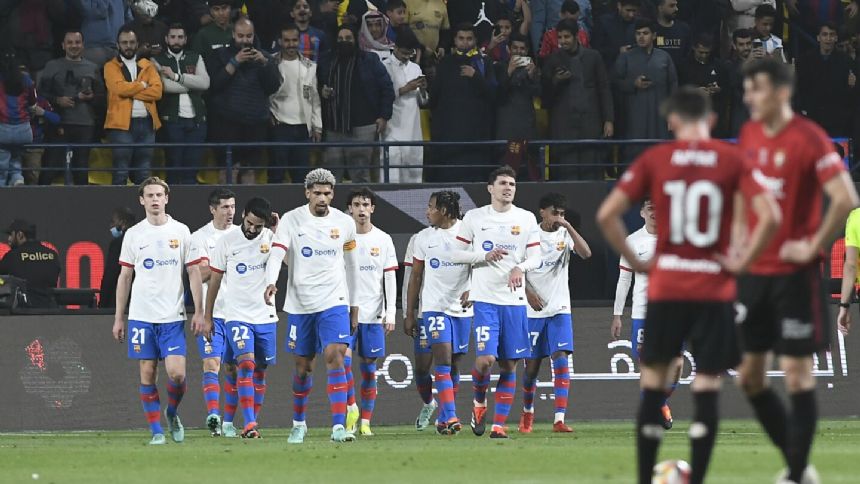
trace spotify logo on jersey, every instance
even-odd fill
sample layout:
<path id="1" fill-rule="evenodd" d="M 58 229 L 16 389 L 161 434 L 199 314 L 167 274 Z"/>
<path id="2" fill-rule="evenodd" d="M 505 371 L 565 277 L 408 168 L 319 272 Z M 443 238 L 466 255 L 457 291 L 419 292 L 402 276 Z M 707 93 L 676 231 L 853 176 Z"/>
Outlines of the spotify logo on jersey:
<path id="1" fill-rule="evenodd" d="M 494 244 L 493 242 L 488 240 L 483 242 L 482 245 L 483 250 L 487 251 L 488 252 L 494 249 Z"/>
<path id="2" fill-rule="evenodd" d="M 436 269 L 440 267 L 440 261 L 436 258 L 432 258 L 429 262 L 431 268 Z"/>
<path id="3" fill-rule="evenodd" d="M 143 263 L 144 268 L 148 269 L 152 269 L 154 267 L 155 263 L 154 259 L 148 258 L 144 260 Z"/>
<path id="4" fill-rule="evenodd" d="M 301 250 L 301 254 L 305 257 L 311 257 L 313 253 L 313 250 L 309 247 L 303 247 Z"/>
<path id="5" fill-rule="evenodd" d="M 238 263 L 240 264 L 237 264 L 236 269 L 237 273 L 242 274 L 243 274 L 247 271 L 247 267 L 246 264 L 242 263 Z"/>

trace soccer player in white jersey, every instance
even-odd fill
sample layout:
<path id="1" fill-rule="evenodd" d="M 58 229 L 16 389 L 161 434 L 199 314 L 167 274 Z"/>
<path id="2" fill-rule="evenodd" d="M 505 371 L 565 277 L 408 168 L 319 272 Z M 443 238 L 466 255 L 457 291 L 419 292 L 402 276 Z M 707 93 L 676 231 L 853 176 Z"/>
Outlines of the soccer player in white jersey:
<path id="1" fill-rule="evenodd" d="M 237 363 L 237 389 L 244 422 L 242 438 L 260 438 L 257 419 L 265 394 L 265 372 L 268 366 L 276 363 L 276 329 L 278 318 L 274 306 L 266 304 L 260 296 L 266 289 L 266 269 L 274 233 L 266 227 L 274 220 L 269 202 L 262 198 L 252 198 L 244 206 L 241 230 L 235 230 L 221 237 L 211 255 L 210 263 L 211 271 L 209 292 L 206 303 L 207 326 L 213 326 L 214 309 L 223 281 L 230 289 L 225 295 L 223 304 L 226 338 Z"/>
<path id="2" fill-rule="evenodd" d="M 539 212 L 541 217 L 540 230 L 541 263 L 540 267 L 526 274 L 526 293 L 529 304 L 527 313 L 533 353 L 526 361 L 523 384 L 524 405 L 518 430 L 523 433 L 531 433 L 534 419 L 534 398 L 540 365 L 546 357 L 551 356 L 554 379 L 554 417 L 553 432 L 569 433 L 573 431 L 565 422 L 570 380 L 568 357 L 574 350 L 574 339 L 571 312 L 571 300 L 569 284 L 570 253 L 574 253 L 584 260 L 590 258 L 592 253 L 588 244 L 566 219 L 567 199 L 559 193 L 548 193 L 539 200 Z"/>
<path id="3" fill-rule="evenodd" d="M 438 405 L 433 396 L 433 382 L 431 374 L 433 358 L 429 342 L 426 338 L 422 339 L 414 333 L 415 328 L 404 327 L 404 332 L 414 340 L 414 375 L 417 389 L 423 405 L 415 422 L 416 431 L 424 431 L 430 424 L 430 420 Z M 418 234 L 413 234 L 410 238 L 404 254 L 404 272 L 402 286 L 402 305 L 405 320 L 408 306 L 408 298 L 413 262 L 413 247 Z M 420 295 L 421 290 L 419 287 L 419 295 L 415 317 L 417 318 L 416 326 L 421 327 L 423 311 Z"/>
<path id="4" fill-rule="evenodd" d="M 164 359 L 167 376 L 168 403 L 165 413 L 172 439 L 177 442 L 184 441 L 184 429 L 176 411 L 186 391 L 186 342 L 184 330 L 186 316 L 182 275 L 183 266 L 187 269 L 195 311 L 191 326 L 195 334 L 203 334 L 205 330 L 202 296 L 202 284 L 198 267 L 199 260 L 190 259 L 191 234 L 187 226 L 170 217 L 165 210 L 169 197 L 169 186 L 158 177 L 149 177 L 139 186 L 139 200 L 146 213 L 146 218 L 128 230 L 123 241 L 119 261 L 122 268 L 117 282 L 115 320 L 112 330 L 115 340 L 122 342 L 128 337 L 128 357 L 139 360 L 140 378 L 140 397 L 152 434 L 151 445 L 165 444 L 166 440 L 160 422 L 160 401 L 156 383 L 158 361 Z M 129 310 L 127 331 L 125 323 L 125 310 Z"/>
<path id="5" fill-rule="evenodd" d="M 376 195 L 366 187 L 351 192 L 347 198 L 347 208 L 356 225 L 356 257 L 359 270 L 359 277 L 356 296 L 358 308 L 358 327 L 346 352 L 344 366 L 347 372 L 348 390 L 346 427 L 348 432 L 354 433 L 359 414 L 354 395 L 354 385 L 351 369 L 352 354 L 356 350 L 360 357 L 361 385 L 360 436 L 372 436 L 370 422 L 374 410 L 377 393 L 376 372 L 376 360 L 385 355 L 385 338 L 394 330 L 396 311 L 396 273 L 398 263 L 393 242 L 390 235 L 373 225 L 371 219 L 375 209 Z"/>
<path id="6" fill-rule="evenodd" d="M 504 425 L 513 401 L 516 385 L 516 368 L 519 360 L 530 356 L 529 330 L 526 309 L 527 304 L 524 285 L 525 274 L 541 265 L 539 228 L 534 214 L 513 205 L 516 188 L 515 172 L 507 165 L 491 172 L 488 182 L 491 204 L 466 212 L 457 237 L 459 249 L 452 251 L 451 261 L 473 263 L 469 298 L 474 302 L 474 327 L 476 338 L 476 358 L 473 373 L 474 403 L 471 424 L 474 435 L 481 436 L 485 433 L 486 394 L 490 381 L 490 371 L 495 361 L 499 362 L 500 374 L 495 396 L 495 409 L 490 438 L 508 438 Z"/>
<path id="7" fill-rule="evenodd" d="M 461 424 L 456 414 L 455 395 L 455 376 L 459 382 L 459 372 L 456 365 L 462 355 L 468 351 L 472 316 L 471 305 L 468 301 L 469 293 L 470 265 L 466 263 L 456 263 L 449 260 L 452 249 L 458 245 L 456 238 L 460 230 L 460 218 L 459 195 L 451 190 L 432 193 L 428 203 L 427 217 L 432 227 L 423 230 L 416 236 L 413 246 L 413 261 L 404 323 L 407 333 L 419 341 L 419 350 L 429 349 L 435 362 L 435 383 L 441 406 L 440 414 L 437 423 L 437 433 L 444 435 L 455 435 L 461 430 Z M 420 323 L 416 320 L 419 292 L 424 311 Z"/>
<path id="8" fill-rule="evenodd" d="M 639 361 L 640 351 L 644 342 L 645 334 L 644 327 L 647 305 L 648 277 L 647 273 L 634 273 L 631 264 L 621 255 L 619 263 L 619 276 L 616 289 L 613 317 L 611 325 L 611 334 L 614 340 L 621 338 L 622 324 L 622 317 L 631 283 L 633 283 L 633 290 L 631 324 L 631 351 L 634 358 Z M 640 213 L 645 222 L 643 227 L 629 235 L 626 240 L 627 244 L 634 249 L 641 260 L 651 260 L 654 255 L 657 241 L 656 214 L 653 204 L 649 198 L 643 201 Z M 674 422 L 668 403 L 668 399 L 677 387 L 683 366 L 683 359 L 679 358 L 673 364 L 675 368 L 674 378 L 667 391 L 666 398 L 662 407 L 663 421 L 663 427 L 670 430 Z"/>
<path id="9" fill-rule="evenodd" d="M 203 375 L 202 382 L 204 398 L 207 408 L 206 424 L 213 437 L 222 435 L 235 438 L 236 432 L 232 422 L 238 401 L 236 386 L 236 369 L 233 354 L 226 340 L 224 313 L 224 302 L 227 286 L 222 282 L 219 293 L 220 298 L 216 299 L 212 315 L 213 329 L 210 337 L 198 336 L 197 343 L 203 366 Z M 210 266 L 211 255 L 219 239 L 223 236 L 239 228 L 232 223 L 235 213 L 235 194 L 228 189 L 218 188 L 210 193 L 208 202 L 212 220 L 192 234 L 192 258 L 200 260 L 199 268 L 203 285 L 203 297 L 205 302 L 211 273 Z M 225 407 L 223 425 L 221 421 L 220 408 L 220 389 L 219 374 L 222 361 L 225 365 Z"/>
<path id="10" fill-rule="evenodd" d="M 353 219 L 330 205 L 334 194 L 335 178 L 329 170 L 315 169 L 305 177 L 305 193 L 309 203 L 287 212 L 281 218 L 273 241 L 267 268 L 266 302 L 271 304 L 277 290 L 275 286 L 284 257 L 288 257 L 288 280 L 284 308 L 288 315 L 287 351 L 295 355 L 296 373 L 293 383 L 294 401 L 294 421 L 289 443 L 302 443 L 307 430 L 305 415 L 308 395 L 312 387 L 311 372 L 316 354 L 322 351 L 327 367 L 327 388 L 333 423 L 331 440 L 337 442 L 354 441 L 354 436 L 345 430 L 347 382 L 344 366 L 345 352 L 351 340 L 351 333 L 358 325 L 358 309 L 355 297 L 357 293 L 358 268 L 356 262 L 356 228 Z"/>

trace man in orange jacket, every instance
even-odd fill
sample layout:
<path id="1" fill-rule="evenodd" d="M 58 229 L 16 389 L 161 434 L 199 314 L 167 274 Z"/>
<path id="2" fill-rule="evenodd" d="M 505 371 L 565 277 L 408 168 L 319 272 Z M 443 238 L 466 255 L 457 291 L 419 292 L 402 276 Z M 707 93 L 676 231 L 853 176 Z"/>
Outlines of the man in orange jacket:
<path id="1" fill-rule="evenodd" d="M 108 105 L 105 126 L 108 141 L 112 144 L 151 144 L 155 142 L 155 131 L 161 126 L 155 103 L 162 97 L 162 83 L 156 67 L 147 59 L 137 58 L 138 41 L 135 33 L 131 28 L 124 26 L 118 32 L 117 40 L 119 55 L 106 63 L 104 67 L 104 75 L 108 98 Z M 139 184 L 150 175 L 150 169 L 154 148 L 148 147 L 121 147 L 113 149 L 114 168 L 113 177 L 113 185 L 126 185 L 129 175 L 129 167 L 132 167 L 131 177 L 134 184 Z"/>

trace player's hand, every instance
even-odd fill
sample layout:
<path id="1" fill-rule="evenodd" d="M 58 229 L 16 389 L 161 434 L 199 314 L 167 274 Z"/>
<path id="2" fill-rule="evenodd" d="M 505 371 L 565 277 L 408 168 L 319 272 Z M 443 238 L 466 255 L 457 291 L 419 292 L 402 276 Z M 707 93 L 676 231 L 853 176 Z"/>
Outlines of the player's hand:
<path id="1" fill-rule="evenodd" d="M 206 315 L 204 319 L 204 326 L 203 330 L 202 335 L 207 341 L 211 342 L 214 329 L 214 321 L 210 315 Z"/>
<path id="2" fill-rule="evenodd" d="M 357 313 L 356 313 L 354 317 L 351 313 L 350 318 L 350 328 L 351 334 L 355 334 L 359 324 L 358 322 Z"/>
<path id="3" fill-rule="evenodd" d="M 408 336 L 413 338 L 417 336 L 417 324 L 416 319 L 414 314 L 410 314 L 405 316 L 404 323 L 404 333 Z"/>
<path id="4" fill-rule="evenodd" d="M 813 260 L 818 254 L 818 252 L 815 247 L 811 244 L 809 240 L 789 240 L 784 243 L 780 249 L 780 258 L 784 261 L 797 264 L 804 264 Z"/>
<path id="5" fill-rule="evenodd" d="M 509 276 L 508 287 L 512 290 L 510 291 L 515 291 L 523 286 L 524 274 L 522 270 L 518 267 L 514 267 L 510 272 Z"/>
<path id="6" fill-rule="evenodd" d="M 461 306 L 465 309 L 470 307 L 474 304 L 470 301 L 469 296 L 469 291 L 466 291 L 461 294 L 460 299 Z"/>
<path id="7" fill-rule="evenodd" d="M 488 252 L 485 256 L 485 261 L 490 262 L 497 262 L 503 259 L 506 254 L 507 256 L 508 251 L 504 249 L 500 249 L 496 248 Z"/>
<path id="8" fill-rule="evenodd" d="M 385 336 L 389 335 L 394 331 L 395 327 L 395 323 L 391 322 L 383 321 L 384 330 L 385 332 Z"/>
<path id="9" fill-rule="evenodd" d="M 275 212 L 271 212 L 270 219 L 270 227 L 269 227 L 272 232 L 276 232 L 277 231 L 277 227 L 279 223 L 279 217 L 278 213 Z"/>
<path id="10" fill-rule="evenodd" d="M 274 297 L 277 292 L 277 287 L 273 284 L 269 284 L 264 293 L 264 300 L 266 305 L 273 306 L 274 304 Z"/>
<path id="11" fill-rule="evenodd" d="M 723 267 L 723 269 L 732 274 L 737 275 L 746 271 L 746 265 L 742 259 L 740 252 L 730 247 L 728 254 L 715 254 L 714 257 L 717 262 Z"/>
<path id="12" fill-rule="evenodd" d="M 851 318 L 849 309 L 847 308 L 840 307 L 837 319 L 838 329 L 840 333 L 847 336 L 849 332 L 851 324 Z"/>
<path id="13" fill-rule="evenodd" d="M 531 291 L 526 291 L 526 295 L 529 306 L 536 311 L 540 311 L 543 309 L 544 303 L 536 293 Z"/>
<path id="14" fill-rule="evenodd" d="M 645 274 L 649 272 L 653 265 L 655 259 L 644 260 L 634 257 L 634 260 L 628 261 L 631 267 L 629 268 L 635 273 L 640 273 Z"/>
<path id="15" fill-rule="evenodd" d="M 192 332 L 197 336 L 205 336 L 208 340 L 211 332 L 211 326 L 207 326 L 207 318 L 201 313 L 196 312 L 192 318 Z"/>
<path id="16" fill-rule="evenodd" d="M 122 318 L 118 319 L 116 318 L 112 329 L 113 337 L 120 343 L 124 342 L 125 332 L 125 324 Z"/>
<path id="17" fill-rule="evenodd" d="M 613 340 L 617 340 L 621 338 L 622 324 L 622 317 L 616 314 L 613 318 L 610 328 L 611 335 Z"/>

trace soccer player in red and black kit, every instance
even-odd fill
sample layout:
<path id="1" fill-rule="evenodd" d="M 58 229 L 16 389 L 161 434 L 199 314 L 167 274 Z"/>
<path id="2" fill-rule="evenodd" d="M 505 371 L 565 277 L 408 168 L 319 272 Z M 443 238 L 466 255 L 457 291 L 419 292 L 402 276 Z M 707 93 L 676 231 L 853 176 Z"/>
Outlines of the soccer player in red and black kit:
<path id="1" fill-rule="evenodd" d="M 744 351 L 739 381 L 769 437 L 781 451 L 788 465 L 787 482 L 800 483 L 805 471 L 816 426 L 817 413 L 814 395 L 813 354 L 827 346 L 829 338 L 827 308 L 819 265 L 822 250 L 829 249 L 832 238 L 845 222 L 850 210 L 858 205 L 858 195 L 831 141 L 818 125 L 792 111 L 790 104 L 792 93 L 792 71 L 785 65 L 769 59 L 749 63 L 744 72 L 745 103 L 750 107 L 751 119 L 742 129 L 739 139 L 740 147 L 749 164 L 760 170 L 759 181 L 769 189 L 779 203 L 784 219 L 783 224 L 759 260 L 752 265 L 747 276 L 739 280 L 739 319 L 743 322 L 741 332 Z M 791 403 L 789 412 L 767 384 L 766 372 L 771 366 L 773 353 L 780 355 L 780 365 L 785 374 L 785 385 Z M 829 197 L 830 203 L 822 219 L 822 191 Z M 739 223 L 737 234 L 742 244 L 744 230 Z M 749 227 L 756 227 L 755 215 L 749 217 Z"/>
<path id="2" fill-rule="evenodd" d="M 780 215 L 775 201 L 755 179 L 752 168 L 746 165 L 735 147 L 720 141 L 711 140 L 709 133 L 714 121 L 709 98 L 694 88 L 680 88 L 669 98 L 663 108 L 676 139 L 648 149 L 630 167 L 598 211 L 598 222 L 608 242 L 628 261 L 635 272 L 649 272 L 648 306 L 645 322 L 645 340 L 640 356 L 642 366 L 640 383 L 643 391 L 637 421 L 638 481 L 642 484 L 651 484 L 653 469 L 664 430 L 661 410 L 667 389 L 674 376 L 673 360 L 681 354 L 685 340 L 696 361 L 697 373 L 692 385 L 695 411 L 689 433 L 692 447 L 692 470 L 690 482 L 696 484 L 703 482 L 715 441 L 718 421 L 717 399 L 723 373 L 738 363 L 733 306 L 736 295 L 735 273 L 743 272 L 761 252 L 776 229 Z M 627 233 L 621 216 L 632 206 L 649 196 L 657 214 L 657 243 L 653 261 L 642 261 L 626 242 Z M 760 220 L 745 246 L 729 252 L 734 207 L 738 199 L 745 199 Z"/>

